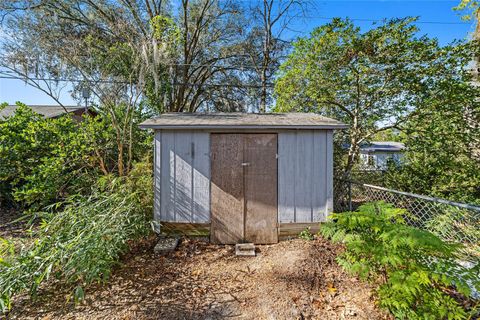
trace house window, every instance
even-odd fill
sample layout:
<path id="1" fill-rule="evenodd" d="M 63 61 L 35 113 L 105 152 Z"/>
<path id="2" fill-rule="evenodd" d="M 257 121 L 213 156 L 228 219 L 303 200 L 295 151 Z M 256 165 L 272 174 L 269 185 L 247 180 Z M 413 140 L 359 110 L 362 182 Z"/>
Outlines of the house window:
<path id="1" fill-rule="evenodd" d="M 367 164 L 369 167 L 373 167 L 377 164 L 375 164 L 375 159 L 374 155 L 368 155 L 367 158 Z"/>

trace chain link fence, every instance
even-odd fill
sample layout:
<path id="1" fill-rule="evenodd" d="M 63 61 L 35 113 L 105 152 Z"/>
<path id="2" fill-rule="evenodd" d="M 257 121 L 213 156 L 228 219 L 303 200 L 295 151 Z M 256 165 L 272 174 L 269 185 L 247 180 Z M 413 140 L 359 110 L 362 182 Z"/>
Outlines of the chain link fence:
<path id="1" fill-rule="evenodd" d="M 334 185 L 335 191 L 334 208 L 334 212 L 354 211 L 363 203 L 375 201 L 384 201 L 393 205 L 396 207 L 406 209 L 408 213 L 405 217 L 407 223 L 418 228 L 432 232 L 447 241 L 460 243 L 464 244 L 465 252 L 470 256 L 480 258 L 480 207 L 468 204 L 449 201 L 447 200 L 389 189 L 373 185 L 341 180 L 336 180 Z"/>

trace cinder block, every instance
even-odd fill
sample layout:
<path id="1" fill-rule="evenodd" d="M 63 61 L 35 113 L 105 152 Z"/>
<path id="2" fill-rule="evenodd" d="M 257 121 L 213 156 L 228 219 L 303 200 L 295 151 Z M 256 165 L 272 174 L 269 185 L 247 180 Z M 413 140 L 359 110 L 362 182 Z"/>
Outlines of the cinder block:
<path id="1" fill-rule="evenodd" d="M 179 238 L 161 238 L 158 242 L 154 248 L 154 252 L 158 254 L 165 254 L 167 253 L 175 250 L 179 243 Z"/>
<path id="2" fill-rule="evenodd" d="M 236 244 L 235 249 L 235 254 L 238 256 L 255 256 L 255 245 L 252 243 L 243 243 L 239 244 Z"/>

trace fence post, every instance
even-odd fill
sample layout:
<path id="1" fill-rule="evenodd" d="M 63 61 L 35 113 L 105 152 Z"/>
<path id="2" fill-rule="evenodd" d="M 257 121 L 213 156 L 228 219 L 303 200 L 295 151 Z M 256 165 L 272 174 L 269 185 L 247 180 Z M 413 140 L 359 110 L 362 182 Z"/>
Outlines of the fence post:
<path id="1" fill-rule="evenodd" d="M 353 211 L 352 204 L 352 183 L 349 179 L 348 181 L 348 200 L 349 210 L 350 212 Z"/>

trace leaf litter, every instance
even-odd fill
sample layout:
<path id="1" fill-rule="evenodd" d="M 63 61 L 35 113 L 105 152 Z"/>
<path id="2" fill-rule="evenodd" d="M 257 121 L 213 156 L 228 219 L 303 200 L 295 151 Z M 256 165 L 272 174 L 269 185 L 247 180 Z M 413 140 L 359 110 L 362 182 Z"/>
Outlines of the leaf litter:
<path id="1" fill-rule="evenodd" d="M 233 246 L 223 246 L 192 239 L 183 239 L 176 251 L 164 256 L 154 255 L 155 236 L 131 246 L 131 251 L 123 257 L 122 265 L 116 269 L 106 285 L 99 284 L 85 289 L 85 298 L 78 306 L 66 300 L 60 288 L 47 288 L 34 304 L 25 296 L 19 297 L 7 319 L 243 319 L 392 319 L 389 315 L 377 307 L 375 298 L 369 285 L 342 271 L 334 259 L 342 248 L 320 237 L 312 241 L 297 239 L 285 241 L 272 245 L 257 246 L 257 257 L 235 257 Z"/>

